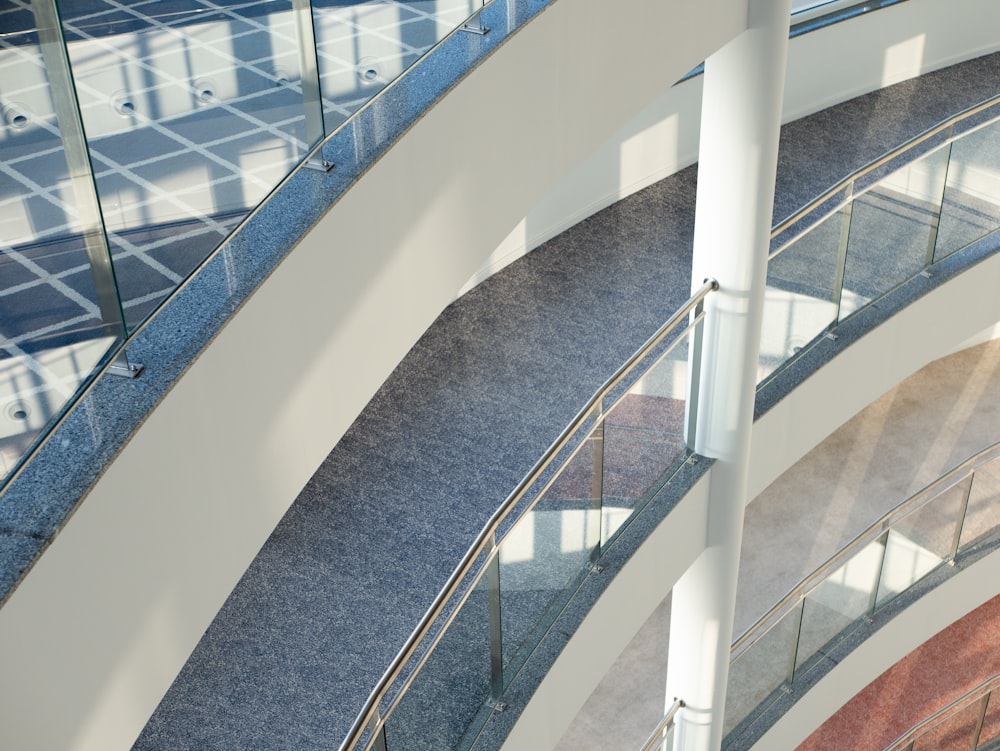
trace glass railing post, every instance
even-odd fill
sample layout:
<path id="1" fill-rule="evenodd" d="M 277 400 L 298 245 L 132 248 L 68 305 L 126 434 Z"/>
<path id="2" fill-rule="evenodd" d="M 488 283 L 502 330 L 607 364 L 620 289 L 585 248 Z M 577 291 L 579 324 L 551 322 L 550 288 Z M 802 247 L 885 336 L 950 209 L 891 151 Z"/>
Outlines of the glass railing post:
<path id="1" fill-rule="evenodd" d="M 794 629 L 792 630 L 793 636 L 793 642 L 790 649 L 789 662 L 787 673 L 787 683 L 791 684 L 794 680 L 796 664 L 798 659 L 799 649 L 801 642 L 801 632 L 803 619 L 805 596 L 799 598 L 796 608 Z"/>
<path id="2" fill-rule="evenodd" d="M 836 307 L 836 313 L 834 319 L 834 325 L 839 324 L 842 307 L 842 298 L 845 279 L 851 227 L 855 184 L 853 180 L 845 189 L 845 203 L 842 216 L 838 249 L 838 256 L 832 288 L 832 302 Z"/>
<path id="3" fill-rule="evenodd" d="M 591 434 L 592 468 L 590 518 L 586 527 L 587 538 L 586 543 L 591 549 L 590 559 L 593 564 L 600 558 L 603 539 L 603 526 L 602 517 L 603 509 L 604 475 L 605 423 L 600 403 L 597 408 L 597 423 Z"/>
<path id="4" fill-rule="evenodd" d="M 37 25 L 40 47 L 50 84 L 54 110 L 64 150 L 89 265 L 95 288 L 98 306 L 105 334 L 115 339 L 118 344 L 124 343 L 127 333 L 119 292 L 89 154 L 86 136 L 77 98 L 73 76 L 58 9 L 55 0 L 36 0 L 30 5 Z M 118 352 L 110 370 L 116 374 L 136 376 L 142 367 L 130 363 L 122 347 Z"/>
<path id="5" fill-rule="evenodd" d="M 973 471 L 965 484 L 965 489 L 960 504 L 959 512 L 957 515 L 954 537 L 948 559 L 949 563 L 953 563 L 957 555 L 960 545 L 965 522 L 967 515 L 972 490 L 975 479 L 975 471 Z"/>
<path id="6" fill-rule="evenodd" d="M 496 705 L 500 704 L 503 691 L 502 634 L 500 579 L 500 558 L 496 543 L 496 536 L 494 532 L 490 541 L 490 547 L 487 553 L 490 557 L 487 574 L 490 654 L 491 700 Z"/>
<path id="7" fill-rule="evenodd" d="M 699 301 L 691 315 L 691 320 L 697 322 L 691 333 L 691 337 L 688 372 L 688 396 L 685 407 L 686 413 L 684 442 L 687 449 L 694 452 L 696 443 L 696 428 L 698 419 L 699 399 L 703 355 L 704 337 L 703 326 L 700 320 L 704 311 L 704 299 Z"/>
<path id="8" fill-rule="evenodd" d="M 926 260 L 926 267 L 933 265 L 935 258 L 941 221 L 944 209 L 944 204 L 947 192 L 948 178 L 950 169 L 953 144 L 949 142 L 944 151 L 944 162 L 940 184 L 940 190 L 934 193 L 938 197 L 936 208 L 931 219 Z M 954 126 L 950 126 L 947 132 L 948 140 L 952 135 Z"/>
<path id="9" fill-rule="evenodd" d="M 326 136 L 314 20 L 311 0 L 292 0 L 298 50 L 300 73 L 300 82 L 303 98 L 303 109 L 305 120 L 305 136 L 307 143 L 307 150 L 311 150 L 320 144 Z M 333 164 L 323 159 L 322 151 L 319 151 L 306 162 L 308 167 L 325 171 L 331 170 Z"/>
<path id="10" fill-rule="evenodd" d="M 971 747 L 972 751 L 974 751 L 979 748 L 982 731 L 984 726 L 990 698 L 992 692 L 988 691 L 980 701 L 980 706 L 976 725 L 973 733 L 973 737 Z"/>
<path id="11" fill-rule="evenodd" d="M 873 584 L 867 609 L 868 616 L 871 617 L 875 612 L 879 599 L 879 594 L 883 577 L 888 548 L 888 538 L 891 531 L 887 529 L 879 537 L 877 541 L 881 548 L 879 560 Z"/>
<path id="12" fill-rule="evenodd" d="M 387 751 L 387 747 L 385 725 L 381 723 L 381 716 L 377 709 L 370 722 L 369 726 L 375 737 L 371 743 L 370 751 Z"/>

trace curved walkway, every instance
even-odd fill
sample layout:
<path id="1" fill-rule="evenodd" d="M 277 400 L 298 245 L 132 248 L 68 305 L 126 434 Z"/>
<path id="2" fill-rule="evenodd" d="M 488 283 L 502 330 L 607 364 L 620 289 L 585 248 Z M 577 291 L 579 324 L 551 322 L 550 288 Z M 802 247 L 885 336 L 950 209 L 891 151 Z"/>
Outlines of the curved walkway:
<path id="1" fill-rule="evenodd" d="M 335 749 L 379 677 L 487 518 L 609 373 L 688 297 L 696 172 L 690 168 L 593 216 L 479 286 L 445 310 L 386 382 L 297 499 L 216 618 L 136 744 L 137 750 L 190 748 Z M 775 216 L 784 216 L 857 167 L 949 115 L 996 93 L 1000 55 L 992 55 L 865 96 L 786 126 L 782 140 Z"/>
<path id="2" fill-rule="evenodd" d="M 734 633 L 741 634 L 787 592 L 891 508 L 969 456 L 1000 439 L 1000 340 L 994 340 L 934 361 L 889 391 L 830 435 L 754 499 L 746 510 Z M 611 747 L 638 748 L 664 712 L 670 604 L 668 599 L 645 624 L 586 703 L 558 746 L 558 751 L 600 751 Z M 901 699 L 893 706 L 893 724 L 870 747 L 877 751 L 937 707 L 929 692 L 914 698 L 912 707 Z M 971 668 L 960 672 L 956 696 L 998 670 Z M 862 749 L 844 739 L 843 743 L 811 741 L 806 751 L 830 748 Z M 866 723 L 846 709 L 832 727 L 841 728 Z M 985 646 L 993 632 L 988 631 L 972 645 Z M 816 738 L 829 740 L 831 736 L 817 732 Z M 874 733 L 877 723 L 870 723 L 869 733 Z M 977 483 L 987 479 L 980 473 Z"/>
<path id="3" fill-rule="evenodd" d="M 798 746 L 797 751 L 822 751 L 835 748 L 856 751 L 882 751 L 914 726 L 1000 672 L 1000 653 L 995 649 L 1000 634 L 1000 598 L 993 598 L 919 647 L 865 688 Z M 914 748 L 940 751 L 966 751 L 969 747 L 980 707 L 974 706 L 952 721 L 931 729 Z M 992 696 L 981 737 L 983 741 L 995 739 L 1000 731 L 1000 712 Z"/>

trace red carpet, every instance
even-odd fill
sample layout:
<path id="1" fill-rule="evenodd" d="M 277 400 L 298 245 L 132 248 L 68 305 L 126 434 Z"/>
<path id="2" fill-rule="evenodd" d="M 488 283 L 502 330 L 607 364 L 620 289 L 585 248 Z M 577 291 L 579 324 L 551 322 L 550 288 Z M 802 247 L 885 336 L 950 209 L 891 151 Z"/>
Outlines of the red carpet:
<path id="1" fill-rule="evenodd" d="M 910 728 L 985 680 L 1000 673 L 1000 597 L 993 599 L 929 640 L 870 684 L 845 705 L 798 747 L 798 751 L 881 751 Z M 957 731 L 955 724 L 970 725 L 957 720 L 948 727 L 918 743 L 915 748 L 939 751 L 968 750 L 971 736 Z M 988 728 L 995 736 L 1000 730 L 1000 697 L 996 698 L 987 714 L 983 737 L 989 739 Z M 963 717 L 970 717 L 976 710 L 970 710 Z"/>

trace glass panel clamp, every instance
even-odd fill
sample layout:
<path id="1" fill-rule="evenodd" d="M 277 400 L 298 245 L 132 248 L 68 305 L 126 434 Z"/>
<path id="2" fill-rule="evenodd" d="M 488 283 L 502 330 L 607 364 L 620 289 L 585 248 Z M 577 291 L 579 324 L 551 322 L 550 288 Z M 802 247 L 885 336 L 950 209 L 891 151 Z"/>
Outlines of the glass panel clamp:
<path id="1" fill-rule="evenodd" d="M 328 172 L 335 166 L 333 162 L 328 161 L 319 156 L 314 156 L 306 161 L 304 165 L 305 167 L 310 169 L 324 172 Z"/>
<path id="2" fill-rule="evenodd" d="M 469 33 L 483 35 L 489 33 L 490 29 L 482 24 L 480 16 L 481 11 L 460 27 L 459 30 Z"/>
<path id="3" fill-rule="evenodd" d="M 131 379 L 135 379 L 140 375 L 144 368 L 142 364 L 129 362 L 126 350 L 123 346 L 116 355 L 113 361 L 108 367 L 108 373 L 119 377 L 125 377 Z"/>

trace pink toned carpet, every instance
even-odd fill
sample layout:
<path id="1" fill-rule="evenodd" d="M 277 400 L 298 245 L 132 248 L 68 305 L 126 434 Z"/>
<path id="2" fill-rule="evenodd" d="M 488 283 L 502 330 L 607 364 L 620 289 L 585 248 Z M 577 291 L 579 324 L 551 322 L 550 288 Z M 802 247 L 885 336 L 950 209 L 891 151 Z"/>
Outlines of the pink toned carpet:
<path id="1" fill-rule="evenodd" d="M 926 642 L 875 680 L 848 702 L 798 747 L 798 751 L 881 751 L 909 729 L 985 680 L 1000 673 L 1000 596 L 988 602 Z M 914 751 L 937 751 L 968 750 L 976 710 L 970 710 L 916 744 Z M 1000 735 L 1000 695 L 989 706 L 983 733 L 983 739 Z"/>

